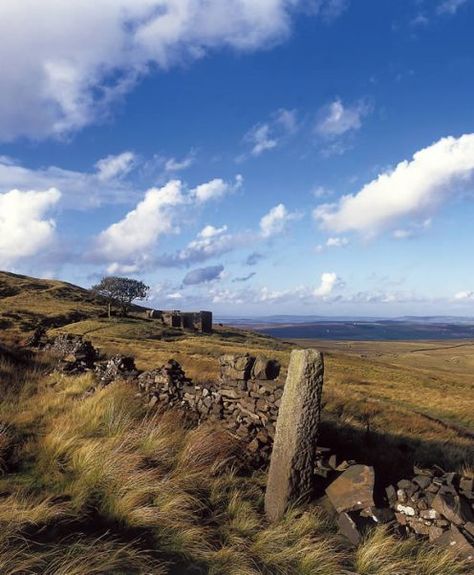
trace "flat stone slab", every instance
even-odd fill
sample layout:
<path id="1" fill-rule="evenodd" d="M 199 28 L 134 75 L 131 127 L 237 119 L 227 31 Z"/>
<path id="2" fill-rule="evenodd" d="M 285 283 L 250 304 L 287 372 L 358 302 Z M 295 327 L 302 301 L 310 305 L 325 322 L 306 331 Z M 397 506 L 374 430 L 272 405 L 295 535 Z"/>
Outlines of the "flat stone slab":
<path id="1" fill-rule="evenodd" d="M 326 492 L 331 502 L 338 513 L 359 510 L 375 506 L 373 498 L 375 476 L 373 467 L 361 465 L 353 465 L 344 472 L 332 483 L 327 487 Z"/>
<path id="2" fill-rule="evenodd" d="M 434 543 L 440 546 L 449 548 L 464 558 L 470 561 L 474 561 L 474 548 L 462 533 L 453 525 L 450 530 L 445 532 L 439 537 L 434 540 Z"/>
<path id="3" fill-rule="evenodd" d="M 435 510 L 448 520 L 456 525 L 461 525 L 474 520 L 474 516 L 467 500 L 455 492 L 440 490 L 432 502 L 432 508 Z"/>
<path id="4" fill-rule="evenodd" d="M 304 499 L 310 495 L 313 487 L 316 444 L 319 430 L 324 368 L 323 355 L 312 348 L 305 350 L 292 350 L 287 378 L 280 405 L 265 497 L 265 510 L 268 518 L 272 521 L 277 521 L 283 516 L 289 503 Z"/>

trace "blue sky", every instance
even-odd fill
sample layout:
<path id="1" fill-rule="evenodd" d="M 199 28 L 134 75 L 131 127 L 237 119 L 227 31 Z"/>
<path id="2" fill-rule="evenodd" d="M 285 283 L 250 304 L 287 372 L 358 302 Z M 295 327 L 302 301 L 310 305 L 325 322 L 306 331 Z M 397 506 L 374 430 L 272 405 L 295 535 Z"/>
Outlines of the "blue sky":
<path id="1" fill-rule="evenodd" d="M 474 2 L 470 0 L 365 0 L 146 0 L 44 1 L 20 0 L 0 6 L 2 89 L 0 95 L 0 268 L 45 277 L 57 277 L 88 287 L 104 275 L 116 274 L 143 279 L 151 286 L 151 305 L 163 308 L 209 308 L 226 315 L 306 314 L 383 316 L 436 314 L 473 315 L 474 275 L 472 266 L 474 201 Z"/>

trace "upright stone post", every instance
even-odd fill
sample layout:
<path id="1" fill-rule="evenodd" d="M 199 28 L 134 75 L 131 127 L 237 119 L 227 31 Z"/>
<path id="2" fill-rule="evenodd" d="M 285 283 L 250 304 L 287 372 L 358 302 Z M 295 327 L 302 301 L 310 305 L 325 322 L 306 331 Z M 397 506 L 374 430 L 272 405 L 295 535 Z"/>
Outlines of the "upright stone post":
<path id="1" fill-rule="evenodd" d="M 312 349 L 292 350 L 287 378 L 279 410 L 265 498 L 265 511 L 269 520 L 276 521 L 283 516 L 289 503 L 301 499 L 310 494 L 313 484 L 316 443 L 319 431 L 324 365 L 322 354 Z"/>

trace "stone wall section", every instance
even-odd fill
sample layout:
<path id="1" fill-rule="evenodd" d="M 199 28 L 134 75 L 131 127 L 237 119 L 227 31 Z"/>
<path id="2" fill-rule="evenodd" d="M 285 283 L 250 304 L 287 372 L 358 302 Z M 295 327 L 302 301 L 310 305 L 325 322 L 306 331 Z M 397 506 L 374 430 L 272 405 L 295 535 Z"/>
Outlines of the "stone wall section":
<path id="1" fill-rule="evenodd" d="M 281 397 L 283 393 L 284 382 L 279 379 L 281 365 L 275 360 L 244 354 L 240 355 L 224 355 L 219 358 L 220 376 L 219 381 L 202 384 L 195 384 L 186 377 L 179 364 L 172 359 L 160 369 L 144 372 L 138 376 L 139 393 L 146 398 L 148 405 L 166 408 L 176 406 L 182 407 L 193 413 L 198 421 L 221 421 L 226 428 L 248 443 L 248 449 L 261 461 L 267 460 L 270 456 Z"/>

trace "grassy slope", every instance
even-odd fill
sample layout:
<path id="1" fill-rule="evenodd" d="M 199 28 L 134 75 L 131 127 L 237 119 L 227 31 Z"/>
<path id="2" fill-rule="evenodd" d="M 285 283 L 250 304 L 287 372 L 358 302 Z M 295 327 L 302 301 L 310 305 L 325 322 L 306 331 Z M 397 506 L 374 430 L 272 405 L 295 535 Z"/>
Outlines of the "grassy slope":
<path id="1" fill-rule="evenodd" d="M 0 407 L 0 464 L 5 473 L 0 479 L 0 572 L 4 575 L 342 575 L 468 575 L 468 567 L 446 552 L 413 541 L 398 541 L 378 528 L 356 549 L 351 549 L 337 533 L 332 519 L 316 505 L 290 510 L 281 522 L 268 526 L 263 513 L 265 472 L 250 472 L 239 457 L 240 447 L 219 429 L 204 425 L 197 429 L 187 429 L 176 412 L 158 416 L 146 412 L 130 386 L 116 383 L 86 399 L 80 398 L 91 383 L 90 376 L 68 377 L 42 375 L 41 365 L 31 366 L 18 382 L 18 368 L 5 366 L 4 395 Z"/>
<path id="2" fill-rule="evenodd" d="M 3 338 L 7 336 L 13 340 L 23 338 L 27 332 L 34 330 L 40 322 L 45 321 L 52 325 L 63 325 L 84 317 L 91 317 L 103 311 L 103 307 L 98 300 L 91 295 L 89 291 L 74 285 L 59 281 L 38 279 L 0 271 L 0 326 Z"/>
<path id="3" fill-rule="evenodd" d="M 342 575 L 344 568 L 361 575 L 457 575 L 468 572 L 456 561 L 427 547 L 398 542 L 378 531 L 356 551 L 349 550 L 336 534 L 331 520 L 317 506 L 289 513 L 282 523 L 268 527 L 262 513 L 265 473 L 248 474 L 236 454 L 236 448 L 215 429 L 187 430 L 176 415 L 157 419 L 144 411 L 131 388 L 114 385 L 86 400 L 80 398 L 91 382 L 88 376 L 69 378 L 43 376 L 44 365 L 13 365 L 11 356 L 0 357 L 1 394 L 0 424 L 0 468 L 8 472 L 0 481 L 0 572 L 9 575 L 26 572 L 56 575 L 167 573 L 171 575 L 198 573 L 237 575 L 249 574 Z M 318 347 L 327 347 L 323 443 L 334 445 L 350 457 L 376 464 L 390 478 L 404 475 L 412 462 L 438 461 L 451 468 L 468 463 L 473 443 L 459 432 L 414 413 L 420 409 L 469 426 L 469 380 L 447 372 L 440 383 L 440 374 L 430 372 L 428 359 L 420 368 L 390 356 L 390 350 L 341 349 L 331 344 L 318 342 Z M 291 346 L 260 335 L 223 327 L 211 335 L 190 335 L 138 317 L 108 320 L 95 317 L 101 306 L 82 290 L 66 284 L 8 276 L 8 280 L 27 287 L 29 293 L 0 298 L 0 310 L 16 310 L 22 331 L 28 327 L 32 313 L 36 320 L 46 316 L 64 325 L 77 309 L 90 318 L 51 330 L 51 334 L 67 331 L 85 335 L 106 353 L 132 353 L 140 368 L 152 368 L 175 356 L 196 381 L 216 378 L 218 354 L 230 351 L 249 351 L 279 358 L 285 369 Z M 89 556 L 86 550 L 93 543 L 95 552 Z M 6 333 L 16 333 L 14 324 Z"/>

